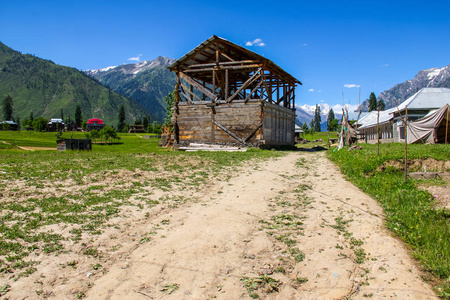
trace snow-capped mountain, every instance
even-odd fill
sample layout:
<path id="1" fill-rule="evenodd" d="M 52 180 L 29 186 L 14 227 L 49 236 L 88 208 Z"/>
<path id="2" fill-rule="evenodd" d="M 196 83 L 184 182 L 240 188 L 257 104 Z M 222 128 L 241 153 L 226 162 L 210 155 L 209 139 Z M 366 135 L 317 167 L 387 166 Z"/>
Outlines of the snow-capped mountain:
<path id="1" fill-rule="evenodd" d="M 127 64 L 116 66 L 110 66 L 105 68 L 93 70 L 85 70 L 84 72 L 89 75 L 94 77 L 103 75 L 107 72 L 111 71 L 116 72 L 120 72 L 127 75 L 136 75 L 141 72 L 146 70 L 153 69 L 159 67 L 166 67 L 170 65 L 176 61 L 175 59 L 171 59 L 167 57 L 160 56 L 155 59 L 150 61 L 144 61 L 134 64 Z"/>
<path id="2" fill-rule="evenodd" d="M 109 88 L 133 100 L 141 105 L 152 118 L 154 120 L 162 121 L 166 115 L 166 104 L 164 99 L 173 89 L 175 85 L 175 75 L 166 68 L 177 60 L 160 56 L 155 59 L 150 61 L 143 61 L 138 63 L 115 66 L 94 70 L 89 70 L 83 71 L 88 75 L 96 79 Z"/>
<path id="3" fill-rule="evenodd" d="M 395 101 L 399 104 L 407 99 L 421 89 L 427 87 L 445 87 L 450 88 L 450 65 L 442 68 L 433 68 L 419 71 L 416 76 L 412 79 L 396 85 L 392 88 L 381 93 L 377 97 L 378 100 L 382 99 L 385 103 L 386 109 L 395 107 Z M 368 99 L 361 104 L 363 112 L 368 110 Z"/>

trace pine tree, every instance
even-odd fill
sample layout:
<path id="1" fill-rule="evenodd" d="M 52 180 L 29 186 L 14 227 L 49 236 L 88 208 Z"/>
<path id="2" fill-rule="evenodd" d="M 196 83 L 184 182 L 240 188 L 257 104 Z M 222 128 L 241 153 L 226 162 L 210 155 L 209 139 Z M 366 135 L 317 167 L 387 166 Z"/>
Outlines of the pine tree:
<path id="1" fill-rule="evenodd" d="M 12 120 L 13 116 L 13 99 L 9 96 L 11 95 L 7 95 L 5 99 L 2 102 L 3 112 L 3 116 L 5 121 L 9 121 Z"/>
<path id="2" fill-rule="evenodd" d="M 144 128 L 144 130 L 147 130 L 149 123 L 149 119 L 147 116 L 143 118 L 143 123 L 142 121 Z"/>
<path id="3" fill-rule="evenodd" d="M 31 111 L 30 114 L 30 118 L 31 124 L 34 120 L 33 111 Z"/>
<path id="4" fill-rule="evenodd" d="M 321 123 L 321 117 L 320 106 L 318 105 L 316 105 L 314 119 L 314 128 L 315 132 L 321 132 L 321 127 L 320 129 Z"/>
<path id="5" fill-rule="evenodd" d="M 369 100 L 369 108 L 368 106 L 369 112 L 376 110 L 377 110 L 377 99 L 373 91 L 370 95 Z"/>
<path id="6" fill-rule="evenodd" d="M 381 110 L 379 111 L 384 111 L 385 109 L 385 103 L 381 98 L 379 101 L 378 99 L 377 105 L 377 109 Z"/>
<path id="7" fill-rule="evenodd" d="M 77 105 L 75 115 L 75 122 L 77 126 L 81 126 L 82 124 L 82 114 L 81 109 L 79 105 Z"/>
<path id="8" fill-rule="evenodd" d="M 302 128 L 303 132 L 306 133 L 307 133 L 308 129 L 309 129 L 307 123 L 305 123 L 307 122 L 303 123 Z"/>
<path id="9" fill-rule="evenodd" d="M 21 128 L 20 119 L 19 115 L 16 115 L 16 122 L 18 126 L 18 130 L 19 132 Z"/>
<path id="10" fill-rule="evenodd" d="M 64 116 L 63 109 L 61 109 L 61 120 L 64 121 Z"/>
<path id="11" fill-rule="evenodd" d="M 125 125 L 125 109 L 123 105 L 121 105 L 118 117 L 118 124 L 117 129 L 118 127 L 118 132 L 123 132 Z"/>
<path id="12" fill-rule="evenodd" d="M 335 115 L 333 109 L 331 108 L 328 115 L 327 120 L 327 130 L 330 131 L 332 130 L 331 126 L 332 122 L 335 118 Z"/>

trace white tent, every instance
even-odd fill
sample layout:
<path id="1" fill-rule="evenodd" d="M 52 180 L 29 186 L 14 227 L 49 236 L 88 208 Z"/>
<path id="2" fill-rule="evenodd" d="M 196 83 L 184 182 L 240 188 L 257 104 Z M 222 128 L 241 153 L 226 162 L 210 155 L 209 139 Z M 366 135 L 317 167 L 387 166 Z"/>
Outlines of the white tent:
<path id="1" fill-rule="evenodd" d="M 449 121 L 450 107 L 448 103 L 439 109 L 431 112 L 422 118 L 416 121 L 408 123 L 408 129 L 407 136 L 408 144 L 415 143 L 443 143 L 445 140 L 445 136 L 447 133 L 447 141 L 450 142 L 450 130 Z"/>

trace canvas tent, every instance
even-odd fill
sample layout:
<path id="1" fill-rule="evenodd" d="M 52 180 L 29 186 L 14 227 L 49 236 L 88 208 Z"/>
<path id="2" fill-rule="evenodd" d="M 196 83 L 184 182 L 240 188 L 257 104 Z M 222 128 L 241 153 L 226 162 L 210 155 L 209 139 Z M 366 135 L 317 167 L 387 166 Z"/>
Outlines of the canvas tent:
<path id="1" fill-rule="evenodd" d="M 430 112 L 424 117 L 413 122 L 408 123 L 408 132 L 407 136 L 408 144 L 415 143 L 444 143 L 445 141 L 450 142 L 449 118 L 450 112 L 450 108 L 449 103 L 437 110 Z"/>

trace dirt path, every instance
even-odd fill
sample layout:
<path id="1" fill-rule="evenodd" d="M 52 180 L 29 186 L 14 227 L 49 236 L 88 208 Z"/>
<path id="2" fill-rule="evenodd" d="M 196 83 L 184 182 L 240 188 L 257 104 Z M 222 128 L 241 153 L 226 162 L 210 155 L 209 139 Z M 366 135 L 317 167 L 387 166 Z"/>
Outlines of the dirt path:
<path id="1" fill-rule="evenodd" d="M 123 220 L 120 234 L 111 235 L 107 229 L 95 242 L 101 250 L 117 247 L 102 263 L 102 269 L 94 271 L 79 260 L 77 269 L 57 267 L 74 258 L 64 254 L 40 265 L 40 271 L 13 287 L 17 294 L 8 294 L 12 299 L 31 298 L 29 286 L 38 279 L 46 288 L 41 293 L 53 299 L 73 299 L 76 291 L 85 290 L 78 296 L 94 299 L 247 299 L 259 297 L 265 299 L 378 299 L 385 298 L 408 299 L 436 299 L 432 289 L 420 279 L 420 273 L 404 247 L 383 225 L 383 213 L 377 203 L 344 179 L 335 166 L 325 158 L 324 153 L 306 153 L 296 152 L 257 165 L 249 164 L 227 181 L 217 182 L 194 203 L 189 203 L 170 209 L 165 209 L 149 216 L 134 214 Z M 138 240 L 144 233 L 150 234 L 151 238 Z"/>
<path id="2" fill-rule="evenodd" d="M 382 211 L 375 201 L 368 197 L 342 178 L 333 164 L 326 160 L 323 154 L 292 153 L 285 157 L 265 163 L 258 168 L 249 168 L 227 182 L 220 182 L 198 203 L 160 215 L 146 230 L 151 230 L 154 224 L 166 224 L 154 240 L 135 249 L 112 266 L 107 274 L 96 280 L 93 287 L 86 296 L 92 299 L 144 299 L 148 296 L 158 299 L 205 299 L 209 298 L 228 299 L 247 298 L 249 293 L 243 285 L 264 274 L 279 281 L 278 292 L 266 293 L 267 284 L 252 292 L 263 298 L 290 299 L 341 299 L 348 295 L 355 299 L 372 296 L 376 298 L 393 297 L 400 299 L 422 299 L 435 298 L 431 288 L 421 281 L 419 274 L 404 248 L 382 225 Z M 286 216 L 303 221 L 302 230 L 290 231 L 292 225 L 272 226 L 268 229 L 260 230 L 263 225 L 275 220 L 290 220 Z M 303 262 L 292 259 L 291 249 L 297 249 L 304 253 Z M 291 242 L 279 237 L 287 233 Z M 170 288 L 180 287 L 169 295 Z"/>

